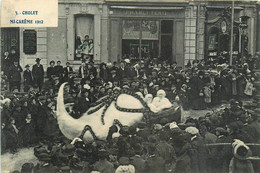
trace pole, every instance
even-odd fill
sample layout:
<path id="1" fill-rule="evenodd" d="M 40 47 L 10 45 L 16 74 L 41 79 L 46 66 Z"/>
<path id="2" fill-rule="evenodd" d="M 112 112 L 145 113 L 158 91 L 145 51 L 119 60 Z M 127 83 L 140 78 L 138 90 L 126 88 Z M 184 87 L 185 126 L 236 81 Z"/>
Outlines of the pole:
<path id="1" fill-rule="evenodd" d="M 214 143 L 210 144 L 206 144 L 206 146 L 221 146 L 232 145 L 232 143 Z M 245 143 L 245 145 L 250 146 L 260 146 L 260 143 Z"/>
<path id="2" fill-rule="evenodd" d="M 231 32 L 230 47 L 230 65 L 232 65 L 232 61 L 233 49 L 233 31 L 234 17 L 234 0 L 232 0 L 232 7 L 231 22 Z"/>

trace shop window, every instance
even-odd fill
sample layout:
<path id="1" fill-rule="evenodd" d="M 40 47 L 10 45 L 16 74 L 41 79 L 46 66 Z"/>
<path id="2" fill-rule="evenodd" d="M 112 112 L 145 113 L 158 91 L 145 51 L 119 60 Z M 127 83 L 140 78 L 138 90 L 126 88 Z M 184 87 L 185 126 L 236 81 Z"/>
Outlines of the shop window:
<path id="1" fill-rule="evenodd" d="M 75 54 L 74 58 L 75 60 L 79 60 L 83 58 L 93 60 L 94 50 L 94 16 L 92 15 L 76 15 L 75 18 Z"/>
<path id="2" fill-rule="evenodd" d="M 158 57 L 159 53 L 159 21 L 151 20 L 136 20 L 132 19 L 134 20 L 123 20 L 122 27 L 122 52 L 123 58 L 129 58 L 134 59 L 145 58 Z"/>
<path id="3" fill-rule="evenodd" d="M 37 32 L 34 30 L 27 30 L 23 31 L 23 50 L 25 54 L 27 54 L 31 55 L 36 54 L 37 50 Z"/>

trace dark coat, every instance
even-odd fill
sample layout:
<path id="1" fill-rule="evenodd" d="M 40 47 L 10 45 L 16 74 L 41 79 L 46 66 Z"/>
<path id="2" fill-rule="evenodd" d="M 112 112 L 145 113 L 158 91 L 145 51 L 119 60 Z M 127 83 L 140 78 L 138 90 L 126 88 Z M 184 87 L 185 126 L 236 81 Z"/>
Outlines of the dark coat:
<path id="1" fill-rule="evenodd" d="M 5 144 L 7 144 L 7 140 L 6 136 L 7 136 L 5 128 L 3 129 L 1 129 L 1 153 L 3 154 L 6 150 L 7 145 Z"/>
<path id="2" fill-rule="evenodd" d="M 202 138 L 202 137 L 197 136 L 194 140 L 191 141 L 192 154 L 191 152 L 191 168 L 192 172 L 197 173 L 207 173 L 207 159 L 208 155 L 207 150 Z"/>
<path id="3" fill-rule="evenodd" d="M 154 155 L 150 156 L 147 160 L 145 166 L 146 164 L 146 172 L 149 173 L 161 173 L 165 172 L 165 160 L 161 157 L 157 155 Z"/>
<path id="4" fill-rule="evenodd" d="M 50 78 L 51 78 L 52 75 L 55 75 L 55 67 L 48 67 L 47 70 L 47 77 Z"/>
<path id="5" fill-rule="evenodd" d="M 33 121 L 29 122 L 31 123 L 26 123 L 26 122 L 23 124 L 19 133 L 19 135 L 22 141 L 23 145 L 24 146 L 28 146 L 26 145 L 31 144 L 35 142 L 36 135 L 35 134 L 35 125 Z"/>
<path id="6" fill-rule="evenodd" d="M 191 170 L 191 157 L 190 159 L 191 145 L 188 143 L 185 144 L 181 146 L 180 146 L 179 150 L 175 150 L 178 151 L 177 154 L 177 160 L 175 169 L 175 173 L 189 173 L 193 172 Z"/>
<path id="7" fill-rule="evenodd" d="M 253 141 L 254 142 L 259 142 L 260 140 L 260 127 L 259 122 L 258 124 L 255 120 L 255 122 L 252 122 L 251 124 L 244 126 L 242 130 L 246 132 L 251 138 Z"/>
<path id="8" fill-rule="evenodd" d="M 137 155 L 136 155 L 132 157 L 131 158 L 131 162 L 130 162 L 135 168 L 135 172 L 137 173 L 141 173 L 145 172 L 145 161 L 141 156 Z"/>
<path id="9" fill-rule="evenodd" d="M 222 171 L 222 169 L 223 161 L 224 161 L 222 157 L 221 152 L 223 150 L 224 146 L 219 145 L 221 146 L 212 147 L 210 151 L 210 156 L 214 164 L 213 166 L 212 164 L 212 170 L 213 170 L 217 173 Z M 226 140 L 226 136 L 222 135 L 217 138 L 216 143 L 224 143 Z"/>
<path id="10" fill-rule="evenodd" d="M 21 127 L 26 116 L 26 113 L 28 113 L 23 111 L 17 112 L 19 111 L 15 111 L 12 113 L 12 117 L 15 119 L 17 128 L 20 128 Z"/>
<path id="11" fill-rule="evenodd" d="M 21 81 L 21 72 L 23 71 L 20 65 L 17 66 L 13 65 L 12 65 L 9 70 L 10 70 L 10 77 L 13 82 L 17 82 Z"/>
<path id="12" fill-rule="evenodd" d="M 6 128 L 6 140 L 7 138 L 6 142 L 6 146 L 10 147 L 11 148 L 16 148 L 17 145 L 19 140 L 18 138 L 18 134 L 16 133 L 14 128 L 12 127 L 14 126 L 8 125 Z"/>
<path id="13" fill-rule="evenodd" d="M 34 79 L 39 79 L 43 80 L 44 78 L 44 71 L 43 66 L 41 63 L 39 66 L 36 64 L 34 65 L 33 66 L 32 71 L 32 75 Z"/>
<path id="14" fill-rule="evenodd" d="M 221 151 L 219 151 L 219 160 L 222 160 L 222 170 L 223 172 L 227 172 L 229 167 L 230 160 L 232 159 L 233 155 L 232 150 L 232 146 L 230 145 L 226 146 L 225 145 Z M 238 139 L 246 143 L 249 142 L 249 143 L 252 142 L 249 136 L 245 132 L 241 131 L 235 133 L 233 133 L 228 136 L 225 140 L 224 143 L 231 143 L 235 140 L 233 139 Z"/>
<path id="15" fill-rule="evenodd" d="M 118 76 L 120 80 L 124 79 L 128 77 L 129 77 L 128 71 L 126 67 L 124 69 L 120 68 L 118 68 L 117 72 L 117 76 Z"/>
<path id="16" fill-rule="evenodd" d="M 64 81 L 68 81 L 68 77 L 69 73 L 73 72 L 73 68 L 71 67 L 65 67 L 63 68 L 64 74 Z"/>
<path id="17" fill-rule="evenodd" d="M 84 77 L 86 78 L 88 75 L 87 67 L 85 65 L 84 70 Z M 79 74 L 78 72 L 79 76 L 79 77 L 83 78 L 81 70 L 82 70 L 82 66 L 80 66 L 79 69 Z"/>
<path id="18" fill-rule="evenodd" d="M 166 163 L 176 162 L 176 156 L 174 148 L 168 143 L 166 141 L 162 141 L 160 142 L 156 145 L 156 149 L 159 156 L 160 156 L 164 159 Z"/>
<path id="19" fill-rule="evenodd" d="M 100 160 L 96 162 L 93 166 L 93 170 L 98 171 L 101 173 L 110 173 L 115 172 L 114 165 L 110 162 L 106 160 Z"/>
<path id="20" fill-rule="evenodd" d="M 97 75 L 97 71 L 96 67 L 93 67 L 92 65 L 92 67 L 88 69 L 90 75 L 91 72 L 94 76 L 95 78 Z"/>
<path id="21" fill-rule="evenodd" d="M 100 73 L 99 74 L 100 78 L 102 78 L 106 83 L 109 77 L 109 74 L 107 73 L 109 73 L 107 69 L 100 69 Z"/>
<path id="22" fill-rule="evenodd" d="M 57 65 L 54 67 L 55 75 L 59 76 L 63 74 L 63 66 L 60 65 L 60 66 Z"/>
<path id="23" fill-rule="evenodd" d="M 24 79 L 24 81 L 27 85 L 31 85 L 32 83 L 32 74 L 30 70 L 29 71 L 25 70 L 23 75 Z"/>

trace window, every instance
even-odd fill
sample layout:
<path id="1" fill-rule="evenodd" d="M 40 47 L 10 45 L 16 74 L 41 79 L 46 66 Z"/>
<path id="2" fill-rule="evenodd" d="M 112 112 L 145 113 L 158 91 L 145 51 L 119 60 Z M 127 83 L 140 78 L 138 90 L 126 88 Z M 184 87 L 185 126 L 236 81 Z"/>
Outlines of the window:
<path id="1" fill-rule="evenodd" d="M 133 59 L 143 58 L 158 57 L 159 53 L 159 21 L 153 20 L 130 20 L 126 19 L 128 20 L 123 20 L 122 29 L 122 52 L 123 58 L 135 58 Z"/>
<path id="2" fill-rule="evenodd" d="M 76 60 L 80 60 L 81 58 L 93 60 L 94 50 L 94 16 L 92 15 L 79 15 L 75 16 L 75 59 Z"/>
<path id="3" fill-rule="evenodd" d="M 37 50 L 37 32 L 34 30 L 25 30 L 23 33 L 23 50 L 25 54 L 29 54 L 31 55 L 36 54 Z"/>

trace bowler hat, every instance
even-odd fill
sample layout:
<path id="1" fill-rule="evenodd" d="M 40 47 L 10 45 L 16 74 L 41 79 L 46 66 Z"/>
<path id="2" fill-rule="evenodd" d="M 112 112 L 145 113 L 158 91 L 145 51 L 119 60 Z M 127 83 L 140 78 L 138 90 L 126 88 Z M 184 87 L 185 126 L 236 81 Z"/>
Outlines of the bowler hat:
<path id="1" fill-rule="evenodd" d="M 36 62 L 38 62 L 42 60 L 40 58 L 36 58 Z"/>
<path id="2" fill-rule="evenodd" d="M 25 68 L 30 67 L 28 64 L 25 66 Z"/>

